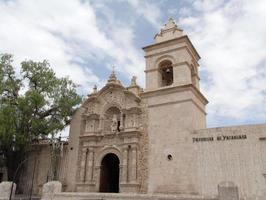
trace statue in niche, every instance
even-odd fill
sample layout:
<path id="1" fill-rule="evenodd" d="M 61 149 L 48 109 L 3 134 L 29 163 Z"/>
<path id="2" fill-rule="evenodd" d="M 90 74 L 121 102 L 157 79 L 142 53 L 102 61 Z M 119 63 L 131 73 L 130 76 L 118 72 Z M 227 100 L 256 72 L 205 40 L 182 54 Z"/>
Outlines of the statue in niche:
<path id="1" fill-rule="evenodd" d="M 117 115 L 114 114 L 112 120 L 111 126 L 111 130 L 113 133 L 117 131 L 118 124 Z"/>

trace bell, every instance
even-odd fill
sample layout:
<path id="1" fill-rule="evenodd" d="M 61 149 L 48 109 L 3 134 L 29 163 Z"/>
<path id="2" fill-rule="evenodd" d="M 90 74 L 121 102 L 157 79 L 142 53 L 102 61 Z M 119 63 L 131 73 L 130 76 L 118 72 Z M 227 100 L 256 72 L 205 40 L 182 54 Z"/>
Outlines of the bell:
<path id="1" fill-rule="evenodd" d="M 166 73 L 170 73 L 171 72 L 169 68 L 167 68 L 166 71 Z"/>

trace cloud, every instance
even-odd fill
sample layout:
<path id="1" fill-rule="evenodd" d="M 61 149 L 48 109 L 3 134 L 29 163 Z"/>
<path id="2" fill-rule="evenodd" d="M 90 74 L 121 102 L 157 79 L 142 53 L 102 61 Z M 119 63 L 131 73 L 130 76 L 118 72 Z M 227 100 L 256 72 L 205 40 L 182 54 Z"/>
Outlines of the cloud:
<path id="1" fill-rule="evenodd" d="M 133 28 L 130 26 L 119 26 L 106 20 L 105 24 L 97 23 L 100 21 L 96 16 L 95 10 L 89 2 L 76 0 L 55 0 L 40 1 L 28 0 L 20 0 L 14 1 L 1 1 L 0 6 L 0 52 L 14 54 L 15 63 L 19 71 L 19 63 L 25 59 L 40 60 L 47 59 L 51 64 L 51 66 L 59 76 L 68 76 L 77 83 L 81 85 L 80 92 L 86 94 L 96 82 L 101 86 L 103 85 L 106 77 L 100 77 L 101 72 L 111 68 L 113 64 L 117 66 L 118 71 L 127 78 L 134 74 L 140 76 L 143 85 L 144 79 L 143 75 L 144 63 L 142 55 L 134 46 L 134 39 Z M 105 27 L 113 27 L 108 29 Z"/>
<path id="2" fill-rule="evenodd" d="M 221 117 L 230 118 L 231 122 L 260 121 L 266 120 L 266 109 L 265 105 L 266 101 L 265 89 L 266 81 L 265 77 L 266 73 L 265 62 L 266 64 L 266 26 L 263 26 L 266 20 L 266 2 L 258 0 L 250 1 L 235 0 L 223 2 L 224 1 L 194 1 L 193 6 L 188 13 L 195 13 L 180 18 L 179 23 L 189 34 L 192 40 L 202 57 L 201 64 L 201 70 L 206 82 L 202 82 L 203 90 L 210 102 L 208 108 L 208 117 L 210 125 L 219 125 Z"/>
<path id="3" fill-rule="evenodd" d="M 167 14 L 179 13 L 179 24 L 188 34 L 201 55 L 201 71 L 202 79 L 201 83 L 203 92 L 208 98 L 210 102 L 208 106 L 208 120 L 210 126 L 240 122 L 261 122 L 266 119 L 265 95 L 266 57 L 266 27 L 262 25 L 266 22 L 266 15 L 264 11 L 266 2 L 258 0 L 251 1 L 243 0 L 222 1 L 218 0 L 211 1 L 207 0 L 203 1 L 189 0 L 187 4 L 183 3 L 173 9 L 173 4 L 166 5 L 165 1 L 117 0 L 110 1 L 50 0 L 43 1 L 25 0 L 0 1 L 0 53 L 14 53 L 16 66 L 25 59 L 41 60 L 48 59 L 56 73 L 60 76 L 68 76 L 77 83 L 81 85 L 80 93 L 87 94 L 95 83 L 100 87 L 104 85 L 109 71 L 112 65 L 116 65 L 116 69 L 123 80 L 129 80 L 132 75 L 138 75 L 140 84 L 144 86 L 144 75 L 143 71 L 145 67 L 143 53 L 138 45 L 145 44 L 141 40 L 150 38 L 149 32 L 153 32 L 161 27 L 163 18 L 168 18 Z"/>
<path id="4" fill-rule="evenodd" d="M 136 13 L 141 16 L 154 26 L 156 28 L 162 27 L 161 26 L 162 24 L 160 23 L 162 15 L 162 12 L 159 6 L 158 7 L 159 2 L 155 3 L 150 1 L 134 0 L 127 0 L 130 5 L 135 9 Z"/>

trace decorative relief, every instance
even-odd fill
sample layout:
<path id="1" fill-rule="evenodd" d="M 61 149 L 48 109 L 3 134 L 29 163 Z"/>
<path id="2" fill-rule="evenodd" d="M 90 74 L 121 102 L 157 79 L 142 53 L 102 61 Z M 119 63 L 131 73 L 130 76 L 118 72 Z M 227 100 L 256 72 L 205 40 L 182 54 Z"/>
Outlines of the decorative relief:
<path id="1" fill-rule="evenodd" d="M 86 124 L 85 129 L 86 132 L 92 132 L 94 129 L 94 119 L 93 121 L 91 120 L 86 120 Z"/>
<path id="2" fill-rule="evenodd" d="M 142 118 L 141 116 L 141 112 L 140 108 L 136 107 L 134 107 L 128 110 L 127 111 L 127 112 L 125 120 L 125 128 L 140 128 L 141 124 L 140 122 L 142 121 L 141 118 Z"/>
<path id="3" fill-rule="evenodd" d="M 85 132 L 96 132 L 98 129 L 99 124 L 99 120 L 92 119 L 91 121 L 91 119 L 87 119 L 86 121 Z"/>
<path id="4" fill-rule="evenodd" d="M 96 106 L 94 102 L 90 102 L 86 107 L 86 114 L 89 115 L 87 114 L 91 114 L 95 113 L 95 110 Z"/>
<path id="5" fill-rule="evenodd" d="M 118 91 L 112 90 L 114 91 L 111 91 L 105 94 L 105 97 L 104 95 L 103 99 L 110 104 L 115 103 L 121 105 L 121 106 L 124 105 L 124 95 L 120 92 L 122 91 Z"/>

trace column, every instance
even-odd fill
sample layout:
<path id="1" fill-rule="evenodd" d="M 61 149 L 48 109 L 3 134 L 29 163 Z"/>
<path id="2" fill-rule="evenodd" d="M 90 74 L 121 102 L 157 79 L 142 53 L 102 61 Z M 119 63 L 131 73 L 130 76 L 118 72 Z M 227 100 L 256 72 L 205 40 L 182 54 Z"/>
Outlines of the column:
<path id="1" fill-rule="evenodd" d="M 90 183 L 93 179 L 93 175 L 94 159 L 94 152 L 93 148 L 89 148 L 88 157 L 88 172 L 87 179 Z"/>
<path id="2" fill-rule="evenodd" d="M 123 114 L 121 111 L 121 113 L 120 118 L 120 128 L 119 126 L 120 130 L 122 130 L 124 129 Z"/>
<path id="3" fill-rule="evenodd" d="M 86 160 L 87 153 L 87 149 L 82 149 L 81 154 L 82 152 L 80 163 L 80 180 L 81 182 L 85 182 L 85 172 L 86 174 L 85 170 Z"/>
<path id="4" fill-rule="evenodd" d="M 103 130 L 103 118 L 101 116 L 99 119 L 99 124 L 98 131 L 99 131 Z"/>
<path id="5" fill-rule="evenodd" d="M 137 182 L 137 148 L 136 146 L 132 146 L 131 151 L 131 171 L 130 182 Z"/>
<path id="6" fill-rule="evenodd" d="M 127 170 L 128 172 L 127 168 L 128 162 L 127 164 L 128 158 L 128 149 L 126 145 L 123 149 L 123 156 L 122 160 L 123 158 L 122 165 L 123 169 L 122 170 L 122 181 L 120 182 L 126 183 L 128 180 L 128 174 Z"/>
<path id="7" fill-rule="evenodd" d="M 137 127 L 136 126 L 136 115 L 135 112 L 132 116 L 133 122 L 133 128 Z"/>

